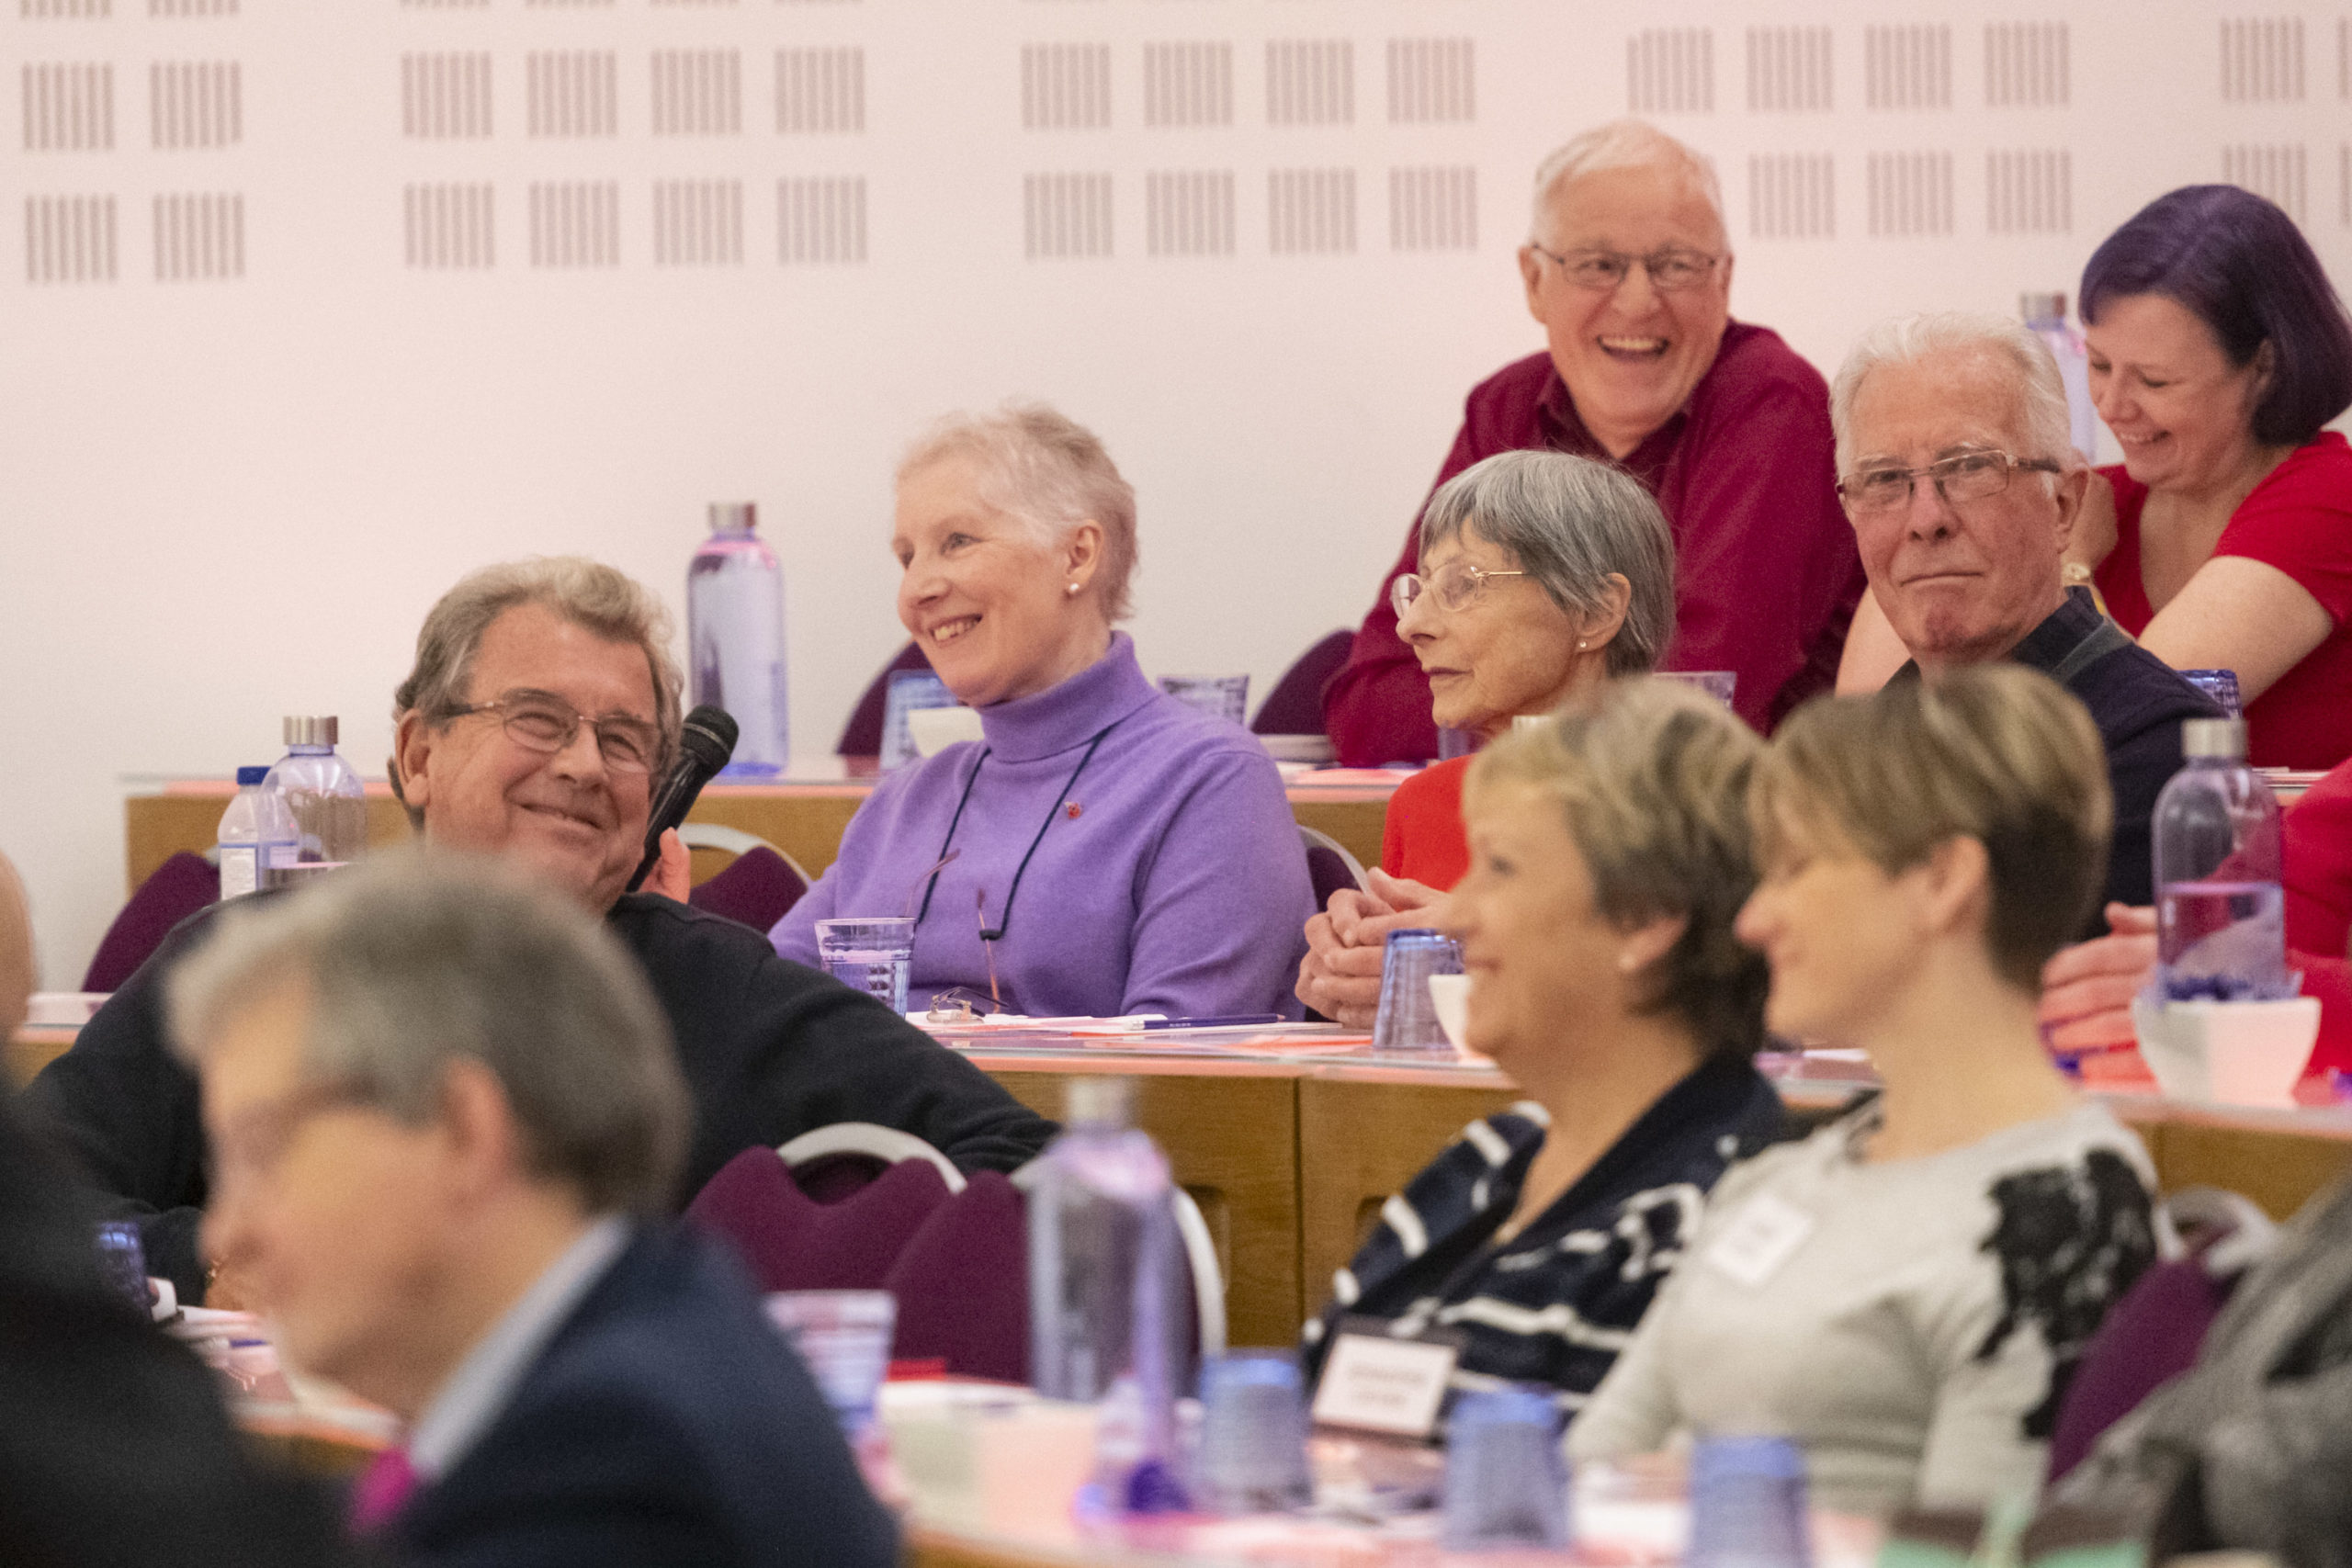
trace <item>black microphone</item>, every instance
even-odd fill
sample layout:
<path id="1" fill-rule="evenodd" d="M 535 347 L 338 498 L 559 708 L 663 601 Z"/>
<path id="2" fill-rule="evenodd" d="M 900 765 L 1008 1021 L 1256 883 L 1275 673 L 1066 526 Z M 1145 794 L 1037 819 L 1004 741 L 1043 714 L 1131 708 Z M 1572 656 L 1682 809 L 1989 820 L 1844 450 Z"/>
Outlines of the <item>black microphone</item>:
<path id="1" fill-rule="evenodd" d="M 660 860 L 662 835 L 683 822 L 703 786 L 729 762 L 738 739 L 739 726 L 723 709 L 707 705 L 695 707 L 684 719 L 677 761 L 651 801 L 643 857 L 625 890 L 636 892 Z"/>

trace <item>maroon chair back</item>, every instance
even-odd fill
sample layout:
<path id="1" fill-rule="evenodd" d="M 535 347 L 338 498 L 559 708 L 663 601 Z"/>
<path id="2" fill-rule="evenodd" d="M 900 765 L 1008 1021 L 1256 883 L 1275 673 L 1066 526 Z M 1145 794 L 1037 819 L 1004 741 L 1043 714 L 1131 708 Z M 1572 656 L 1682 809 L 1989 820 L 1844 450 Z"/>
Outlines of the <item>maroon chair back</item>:
<path id="1" fill-rule="evenodd" d="M 1354 633 L 1342 629 L 1328 635 L 1301 655 L 1268 693 L 1249 728 L 1257 734 L 1325 734 L 1326 728 L 1322 709 L 1322 690 L 1346 661 Z"/>
<path id="2" fill-rule="evenodd" d="M 880 753 L 888 688 L 892 674 L 906 671 L 927 671 L 932 668 L 918 644 L 910 640 L 871 682 L 854 706 L 840 736 L 835 753 L 843 756 L 875 756 Z"/>
<path id="3" fill-rule="evenodd" d="M 969 1174 L 966 1190 L 934 1209 L 892 1265 L 885 1282 L 899 1303 L 893 1357 L 902 1360 L 940 1360 L 948 1374 L 1026 1383 L 1029 1374 L 1029 1310 L 1024 1197 L 1003 1174 L 984 1170 Z"/>
<path id="4" fill-rule="evenodd" d="M 747 851 L 714 876 L 692 889 L 688 901 L 693 907 L 741 923 L 765 933 L 807 893 L 807 884 L 784 857 L 763 845 Z"/>
<path id="5" fill-rule="evenodd" d="M 141 884 L 112 922 L 85 972 L 81 988 L 87 992 L 114 992 L 141 966 L 171 931 L 186 918 L 220 899 L 219 871 L 198 855 L 185 851 L 173 854 Z"/>
<path id="6" fill-rule="evenodd" d="M 2236 1277 L 2218 1280 L 2209 1273 L 2199 1255 L 2150 1266 L 2114 1304 L 2083 1352 L 2059 1409 L 2049 1456 L 2049 1479 L 2054 1483 L 2087 1455 L 2107 1428 L 2136 1407 L 2156 1386 L 2193 1366 L 2206 1336 L 2227 1300 Z"/>
<path id="7" fill-rule="evenodd" d="M 762 1290 L 881 1289 L 903 1248 L 949 1197 L 945 1180 L 927 1160 L 900 1160 L 832 1201 L 820 1201 L 802 1189 L 775 1150 L 759 1145 L 741 1152 L 714 1176 L 685 1210 L 689 1218 L 731 1243 Z"/>
<path id="8" fill-rule="evenodd" d="M 1317 910 L 1327 908 L 1332 893 L 1344 888 L 1358 888 L 1361 885 L 1346 857 L 1327 844 L 1310 843 L 1305 849 Z"/>

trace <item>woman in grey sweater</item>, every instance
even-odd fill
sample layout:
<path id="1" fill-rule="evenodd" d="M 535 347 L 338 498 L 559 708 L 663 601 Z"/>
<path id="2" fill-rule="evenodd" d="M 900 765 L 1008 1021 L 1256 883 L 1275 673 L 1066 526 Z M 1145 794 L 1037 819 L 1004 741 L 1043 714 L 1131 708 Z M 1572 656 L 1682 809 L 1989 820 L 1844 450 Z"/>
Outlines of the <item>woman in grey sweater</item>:
<path id="1" fill-rule="evenodd" d="M 1771 1149 L 1725 1176 L 1689 1253 L 1569 1435 L 1577 1459 L 1645 1453 L 1681 1433 L 1784 1433 L 1805 1450 L 1815 1500 L 1832 1508 L 1884 1515 L 1906 1505 L 1975 1506 L 2039 1488 L 2047 1438 L 2074 1362 L 2109 1306 L 2154 1256 L 2145 1152 L 2104 1110 L 2081 1100 L 2049 1062 L 2035 1024 L 2040 967 L 2079 925 L 2101 886 L 2110 809 L 2098 734 L 2081 705 L 2039 673 L 1996 665 L 1806 708 L 1781 729 L 1750 789 L 1763 877 L 1737 928 L 1771 963 L 1768 1026 L 1781 1036 L 1865 1049 L 1884 1092 L 1803 1144 Z"/>

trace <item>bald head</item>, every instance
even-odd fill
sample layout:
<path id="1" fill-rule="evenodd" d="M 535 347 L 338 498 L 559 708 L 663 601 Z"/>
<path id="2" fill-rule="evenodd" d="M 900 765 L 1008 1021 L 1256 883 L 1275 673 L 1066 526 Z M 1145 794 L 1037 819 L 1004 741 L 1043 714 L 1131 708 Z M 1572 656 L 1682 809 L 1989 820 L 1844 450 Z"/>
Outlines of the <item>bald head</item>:
<path id="1" fill-rule="evenodd" d="M 34 987 L 34 960 L 29 916 L 22 886 L 15 868 L 4 854 L 0 854 L 0 1038 L 12 1034 L 27 1017 L 28 1000 Z"/>

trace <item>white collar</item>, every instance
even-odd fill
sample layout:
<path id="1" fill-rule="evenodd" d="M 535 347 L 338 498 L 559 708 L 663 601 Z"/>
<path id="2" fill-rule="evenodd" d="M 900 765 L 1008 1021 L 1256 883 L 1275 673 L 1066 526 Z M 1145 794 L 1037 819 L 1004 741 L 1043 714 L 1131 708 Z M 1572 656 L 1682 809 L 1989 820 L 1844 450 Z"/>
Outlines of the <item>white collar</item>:
<path id="1" fill-rule="evenodd" d="M 473 1346 L 436 1392 L 410 1431 L 407 1446 L 411 1466 L 420 1481 L 435 1481 L 447 1472 L 501 1414 L 520 1381 L 576 1305 L 619 1255 L 629 1238 L 629 1224 L 620 1216 L 609 1215 L 594 1223 L 559 1256 Z"/>

